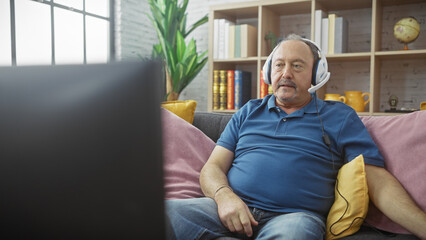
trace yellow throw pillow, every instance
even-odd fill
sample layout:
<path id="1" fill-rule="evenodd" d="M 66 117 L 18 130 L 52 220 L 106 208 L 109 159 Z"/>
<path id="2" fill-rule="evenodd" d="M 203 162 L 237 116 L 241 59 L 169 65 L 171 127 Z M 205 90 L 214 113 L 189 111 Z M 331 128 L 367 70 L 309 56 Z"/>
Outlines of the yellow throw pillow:
<path id="1" fill-rule="evenodd" d="M 328 240 L 341 238 L 356 233 L 360 228 L 367 214 L 369 201 L 367 181 L 363 156 L 359 154 L 359 156 L 342 166 L 338 173 L 335 190 L 335 200 L 331 208 L 327 218 L 326 231 L 326 239 Z"/>
<path id="2" fill-rule="evenodd" d="M 191 124 L 193 123 L 194 115 L 197 104 L 197 102 L 193 100 L 188 100 L 184 101 L 170 101 L 164 102 L 160 105 L 164 108 L 172 112 L 178 116 L 185 120 Z"/>

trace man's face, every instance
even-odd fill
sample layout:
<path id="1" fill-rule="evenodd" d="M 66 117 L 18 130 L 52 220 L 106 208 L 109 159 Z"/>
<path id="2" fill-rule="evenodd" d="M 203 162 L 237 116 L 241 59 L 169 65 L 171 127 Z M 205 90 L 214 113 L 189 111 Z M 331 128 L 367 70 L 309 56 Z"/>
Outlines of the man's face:
<path id="1" fill-rule="evenodd" d="M 272 88 L 279 105 L 293 106 L 297 106 L 300 104 L 306 103 L 311 97 L 308 91 L 311 85 L 312 72 L 314 60 L 313 55 L 308 45 L 301 41 L 295 40 L 290 40 L 288 41 L 282 42 L 275 52 L 272 59 L 271 76 L 272 84 Z"/>

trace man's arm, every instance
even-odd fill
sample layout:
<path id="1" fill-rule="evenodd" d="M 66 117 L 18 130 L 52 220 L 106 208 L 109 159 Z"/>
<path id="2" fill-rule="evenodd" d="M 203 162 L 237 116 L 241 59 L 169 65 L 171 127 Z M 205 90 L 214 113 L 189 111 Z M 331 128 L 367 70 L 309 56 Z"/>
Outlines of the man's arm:
<path id="1" fill-rule="evenodd" d="M 229 185 L 226 175 L 230 168 L 234 157 L 234 153 L 225 148 L 220 146 L 216 146 L 205 165 L 202 169 L 200 175 L 200 182 L 201 188 L 205 196 L 214 199 L 218 207 L 218 213 L 222 223 L 231 231 L 252 236 L 252 225 L 258 225 L 245 203 L 235 194 L 233 192 Z"/>
<path id="2" fill-rule="evenodd" d="M 370 165 L 366 165 L 365 170 L 366 168 L 367 183 L 368 185 L 370 198 L 377 208 L 393 221 L 397 223 L 422 239 L 426 239 L 426 213 L 419 208 L 411 198 L 396 178 L 383 168 Z"/>

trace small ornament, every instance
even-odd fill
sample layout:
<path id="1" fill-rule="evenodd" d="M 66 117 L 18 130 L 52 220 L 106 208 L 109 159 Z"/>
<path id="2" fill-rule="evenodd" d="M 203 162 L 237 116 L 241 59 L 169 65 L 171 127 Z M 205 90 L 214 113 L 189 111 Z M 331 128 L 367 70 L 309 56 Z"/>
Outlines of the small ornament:
<path id="1" fill-rule="evenodd" d="M 389 101 L 388 102 L 390 106 L 390 110 L 395 111 L 396 109 L 396 107 L 398 103 L 398 97 L 394 95 L 392 95 L 389 97 Z"/>

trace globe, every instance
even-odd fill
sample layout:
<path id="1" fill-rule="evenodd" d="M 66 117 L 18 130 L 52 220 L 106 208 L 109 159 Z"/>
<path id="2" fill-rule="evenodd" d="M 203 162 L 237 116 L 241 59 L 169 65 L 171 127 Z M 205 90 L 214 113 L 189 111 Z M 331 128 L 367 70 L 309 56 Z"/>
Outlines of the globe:
<path id="1" fill-rule="evenodd" d="M 420 25 L 418 21 L 413 17 L 408 17 L 400 19 L 395 25 L 394 28 L 394 35 L 396 39 L 402 43 L 404 43 L 404 49 L 407 50 L 408 48 L 407 44 L 412 42 L 416 40 L 419 35 L 420 31 Z"/>

